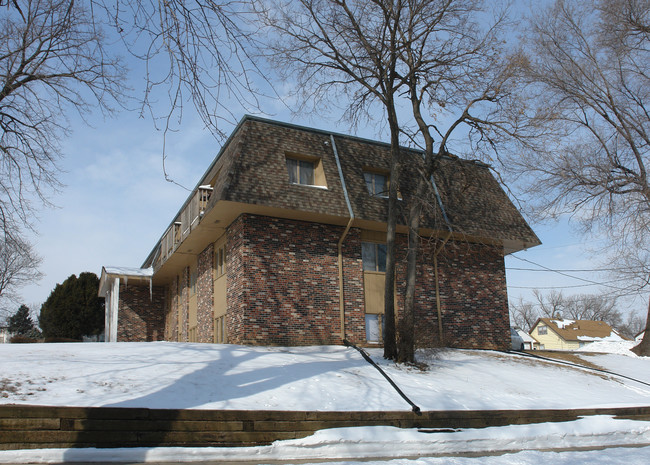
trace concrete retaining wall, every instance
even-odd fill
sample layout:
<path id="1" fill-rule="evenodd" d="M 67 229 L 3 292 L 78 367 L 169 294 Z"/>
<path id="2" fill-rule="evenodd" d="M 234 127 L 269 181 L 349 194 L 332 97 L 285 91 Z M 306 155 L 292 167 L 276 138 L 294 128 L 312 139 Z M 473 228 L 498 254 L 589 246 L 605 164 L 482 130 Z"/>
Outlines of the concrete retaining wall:
<path id="1" fill-rule="evenodd" d="M 453 428 L 470 428 L 546 422 L 569 421 L 588 415 L 612 415 L 617 417 L 650 420 L 650 407 L 562 410 L 435 411 L 423 412 L 420 416 L 408 411 L 356 412 L 339 412 L 204 410 L 165 410 L 118 408 L 97 408 L 22 406 L 0 406 L 0 450 L 47 448 L 188 446 L 245 446 L 266 445 L 278 440 L 301 438 L 321 429 L 343 427 L 381 425 L 430 430 Z"/>

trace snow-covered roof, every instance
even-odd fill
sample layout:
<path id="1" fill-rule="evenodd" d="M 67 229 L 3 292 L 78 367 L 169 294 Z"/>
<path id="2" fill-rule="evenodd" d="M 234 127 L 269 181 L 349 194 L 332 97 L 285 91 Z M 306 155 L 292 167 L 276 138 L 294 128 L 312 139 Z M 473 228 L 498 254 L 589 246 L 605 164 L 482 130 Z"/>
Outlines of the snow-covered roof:
<path id="1" fill-rule="evenodd" d="M 106 266 L 102 269 L 108 274 L 135 277 L 153 277 L 153 267 L 147 268 L 125 267 Z"/>
<path id="2" fill-rule="evenodd" d="M 128 282 L 129 279 L 133 279 L 137 281 L 144 280 L 148 280 L 150 286 L 153 275 L 153 268 L 122 267 L 108 266 L 104 266 L 101 273 L 98 294 L 99 297 L 105 297 L 110 284 L 109 276 L 120 279 L 123 278 L 124 282 Z"/>
<path id="3" fill-rule="evenodd" d="M 525 331 L 520 328 L 516 327 L 515 326 L 514 330 L 517 334 L 523 341 L 524 342 L 532 343 L 536 343 L 537 341 Z"/>
<path id="4" fill-rule="evenodd" d="M 553 319 L 555 320 L 550 320 L 560 329 L 564 329 L 568 326 L 572 325 L 577 322 L 576 321 L 576 320 L 565 319 L 561 320 Z"/>

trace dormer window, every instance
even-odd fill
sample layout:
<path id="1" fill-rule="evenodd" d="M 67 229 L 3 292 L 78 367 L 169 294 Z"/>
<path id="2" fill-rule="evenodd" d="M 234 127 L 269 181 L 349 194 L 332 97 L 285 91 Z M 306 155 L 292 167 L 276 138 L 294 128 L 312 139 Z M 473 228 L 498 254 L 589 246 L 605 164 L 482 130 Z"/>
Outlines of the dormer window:
<path id="1" fill-rule="evenodd" d="M 364 177 L 367 188 L 369 193 L 374 196 L 383 197 L 388 197 L 389 193 L 389 178 L 388 174 L 384 174 L 375 172 L 364 172 Z"/>
<path id="2" fill-rule="evenodd" d="M 290 184 L 295 184 L 322 188 L 327 189 L 327 186 L 321 159 L 317 157 L 312 157 L 295 154 L 286 153 L 286 165 Z"/>
<path id="3" fill-rule="evenodd" d="M 286 160 L 287 168 L 289 176 L 289 182 L 293 184 L 314 185 L 315 175 L 314 177 L 315 165 L 314 161 L 301 160 L 287 157 Z"/>

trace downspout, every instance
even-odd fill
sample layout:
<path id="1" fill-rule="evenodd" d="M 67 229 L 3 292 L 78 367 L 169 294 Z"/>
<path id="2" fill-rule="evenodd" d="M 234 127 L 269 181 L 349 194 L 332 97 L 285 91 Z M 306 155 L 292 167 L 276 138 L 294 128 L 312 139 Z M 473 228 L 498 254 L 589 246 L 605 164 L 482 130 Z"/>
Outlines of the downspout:
<path id="1" fill-rule="evenodd" d="M 338 260 L 339 297 L 340 324 L 341 332 L 341 339 L 345 340 L 345 313 L 343 263 L 342 245 L 354 221 L 354 213 L 350 201 L 343 174 L 337 149 L 333 135 L 330 135 L 330 139 L 343 191 L 349 214 L 349 219 L 345 229 L 337 244 Z"/>
<path id="2" fill-rule="evenodd" d="M 433 176 L 431 174 L 431 181 L 437 201 L 446 224 L 448 232 L 441 245 L 435 249 L 433 258 L 434 264 L 435 292 L 436 296 L 436 303 L 438 324 L 439 340 L 442 344 L 443 338 L 443 331 L 441 309 L 441 304 L 439 286 L 438 264 L 437 257 L 451 237 L 453 232 L 450 222 L 448 218 Z"/>

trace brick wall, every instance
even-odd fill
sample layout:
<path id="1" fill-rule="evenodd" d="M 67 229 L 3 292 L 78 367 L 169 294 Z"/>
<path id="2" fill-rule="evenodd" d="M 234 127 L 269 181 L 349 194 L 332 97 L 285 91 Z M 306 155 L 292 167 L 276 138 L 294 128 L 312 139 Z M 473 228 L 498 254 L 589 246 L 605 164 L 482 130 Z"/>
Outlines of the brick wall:
<path id="1" fill-rule="evenodd" d="M 483 245 L 452 242 L 446 245 L 438 258 L 443 325 L 445 332 L 445 345 L 452 347 L 472 347 L 494 349 L 506 349 L 510 347 L 510 337 L 505 268 L 503 256 L 498 247 Z"/>
<path id="2" fill-rule="evenodd" d="M 165 321 L 165 329 L 166 339 L 172 341 L 178 341 L 178 323 L 179 325 L 178 316 L 178 308 L 180 300 L 179 289 L 179 280 L 177 276 L 167 287 L 166 298 L 167 311 Z"/>
<path id="3" fill-rule="evenodd" d="M 179 340 L 181 342 L 187 342 L 189 337 L 189 302 L 190 268 L 185 266 L 182 271 L 180 276 L 179 287 Z"/>
<path id="4" fill-rule="evenodd" d="M 117 337 L 118 341 L 142 342 L 164 340 L 164 306 L 165 290 L 161 287 L 153 287 L 150 295 L 150 286 L 136 285 L 128 285 L 120 282 L 119 297 L 119 307 Z"/>
<path id="5" fill-rule="evenodd" d="M 242 214 L 228 229 L 228 316 L 227 321 L 228 339 L 230 343 L 295 345 L 328 344 L 340 343 L 340 330 L 338 288 L 337 243 L 343 228 L 319 224 Z"/>
<path id="6" fill-rule="evenodd" d="M 228 229 L 228 330 L 230 343 L 303 345 L 308 344 L 340 344 L 337 244 L 344 228 L 333 226 L 243 214 Z M 509 342 L 509 322 L 503 258 L 498 248 L 484 245 L 448 242 L 438 257 L 444 341 L 439 341 L 433 258 L 436 242 L 423 241 L 418 269 L 416 303 L 416 337 L 420 346 L 434 346 L 442 344 L 454 347 L 507 349 Z M 346 337 L 353 342 L 365 343 L 365 318 L 360 231 L 352 228 L 344 243 L 344 289 Z M 402 311 L 404 290 L 406 237 L 398 236 L 397 274 L 398 314 Z"/>
<path id="7" fill-rule="evenodd" d="M 214 328 L 213 295 L 214 291 L 213 274 L 213 265 L 214 247 L 212 243 L 198 256 L 197 273 L 197 341 L 203 343 L 213 342 L 214 334 Z"/>
<path id="8" fill-rule="evenodd" d="M 354 343 L 365 343 L 366 339 L 365 320 L 365 302 L 363 282 L 363 267 L 361 251 L 361 233 L 359 229 L 351 229 L 345 239 L 342 247 L 343 257 L 343 268 L 345 323 L 345 335 L 346 339 Z M 337 231 L 337 243 L 343 231 L 343 227 Z M 339 305 L 336 312 L 340 312 Z M 338 274 L 336 286 L 338 287 Z"/>

